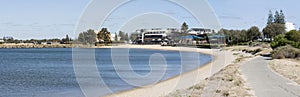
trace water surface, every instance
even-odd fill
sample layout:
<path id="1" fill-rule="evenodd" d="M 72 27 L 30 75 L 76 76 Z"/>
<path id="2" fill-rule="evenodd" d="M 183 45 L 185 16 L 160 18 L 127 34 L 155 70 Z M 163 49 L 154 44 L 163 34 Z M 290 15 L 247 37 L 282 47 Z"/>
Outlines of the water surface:
<path id="1" fill-rule="evenodd" d="M 81 91 L 76 79 L 73 67 L 72 56 L 72 49 L 66 48 L 44 48 L 42 49 L 0 49 L 0 97 L 83 97 L 84 95 Z M 184 66 L 185 67 L 182 71 L 181 59 L 181 53 L 174 51 L 144 50 L 146 49 L 130 49 L 129 55 L 131 66 L 137 74 L 144 75 L 148 74 L 151 69 L 149 65 L 149 59 L 152 54 L 158 53 L 164 56 L 166 60 L 167 64 L 167 70 L 162 79 L 160 80 L 165 80 L 180 74 L 180 73 L 192 70 L 198 68 L 198 67 L 211 61 L 212 57 L 209 55 L 187 52 L 183 53 L 188 61 Z M 113 92 L 117 92 L 131 89 L 136 87 L 129 84 L 122 80 L 115 71 L 114 67 L 112 63 L 111 54 L 111 49 L 95 49 L 95 55 L 97 67 L 100 74 L 101 78 L 106 84 Z M 195 60 L 188 60 L 189 59 L 194 59 L 195 55 L 200 57 Z M 132 72 L 128 70 L 120 70 L 124 73 L 129 72 Z M 128 75 L 128 77 L 133 79 L 136 77 Z M 81 58 L 84 60 L 91 60 L 89 59 Z M 200 64 L 193 64 L 198 62 Z M 120 54 L 119 56 L 124 56 Z M 136 79 L 138 81 L 142 80 Z M 85 78 L 89 78 L 88 76 Z"/>

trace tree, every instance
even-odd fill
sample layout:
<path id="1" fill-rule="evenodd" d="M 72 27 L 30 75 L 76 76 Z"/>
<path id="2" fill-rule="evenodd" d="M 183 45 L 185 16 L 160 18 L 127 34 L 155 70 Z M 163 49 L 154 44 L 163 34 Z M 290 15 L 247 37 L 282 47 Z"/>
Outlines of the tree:
<path id="1" fill-rule="evenodd" d="M 80 33 L 78 37 L 78 41 L 86 44 L 91 44 L 95 43 L 97 39 L 97 34 L 93 31 L 95 30 L 90 29 L 85 32 Z"/>
<path id="2" fill-rule="evenodd" d="M 82 33 L 80 33 L 78 37 L 78 41 L 81 42 L 85 42 L 84 34 Z"/>
<path id="3" fill-rule="evenodd" d="M 285 24 L 285 16 L 282 10 L 280 10 L 280 14 L 278 11 L 276 11 L 274 16 L 275 18 L 274 19 L 274 23 L 283 24 Z"/>
<path id="4" fill-rule="evenodd" d="M 115 39 L 114 39 L 117 43 L 118 39 L 118 36 L 116 32 L 115 35 Z"/>
<path id="5" fill-rule="evenodd" d="M 125 41 L 129 41 L 129 38 L 128 33 L 126 33 L 124 39 Z"/>
<path id="6" fill-rule="evenodd" d="M 130 36 L 130 40 L 135 41 L 138 37 L 139 34 L 137 33 L 132 33 Z"/>
<path id="7" fill-rule="evenodd" d="M 279 21 L 280 24 L 285 24 L 285 18 L 284 14 L 282 10 L 280 10 Z"/>
<path id="8" fill-rule="evenodd" d="M 256 38 L 261 36 L 261 34 L 258 27 L 254 26 L 252 27 L 247 31 L 247 35 L 250 40 L 252 41 Z"/>
<path id="9" fill-rule="evenodd" d="M 280 34 L 286 33 L 285 32 L 285 26 L 286 25 L 277 23 L 274 23 L 267 25 L 263 30 L 264 37 L 267 38 L 271 38 L 271 39 L 276 36 Z"/>
<path id="10" fill-rule="evenodd" d="M 189 28 L 186 22 L 184 22 L 181 27 L 181 29 L 183 33 L 187 33 L 187 32 Z"/>
<path id="11" fill-rule="evenodd" d="M 66 37 L 62 39 L 62 42 L 66 44 L 69 44 L 71 40 L 67 34 Z"/>
<path id="12" fill-rule="evenodd" d="M 94 44 L 97 40 L 97 34 L 93 31 L 95 30 L 89 29 L 86 33 L 85 38 L 88 44 L 89 43 L 90 44 Z"/>
<path id="13" fill-rule="evenodd" d="M 104 42 L 106 46 L 108 44 L 111 43 L 111 35 L 109 31 L 107 31 L 106 33 L 105 31 L 105 35 Z"/>
<path id="14" fill-rule="evenodd" d="M 110 33 L 107 28 L 103 28 L 98 32 L 97 37 L 100 43 L 104 43 L 106 45 L 110 43 L 111 43 Z"/>
<path id="15" fill-rule="evenodd" d="M 125 39 L 125 32 L 119 31 L 119 36 L 121 41 L 124 41 Z"/>
<path id="16" fill-rule="evenodd" d="M 244 42 L 248 42 L 249 40 L 247 33 L 247 30 L 241 30 L 240 33 L 239 37 L 242 39 L 240 41 Z"/>
<path id="17" fill-rule="evenodd" d="M 270 9 L 269 14 L 267 23 L 268 25 L 272 23 L 273 23 L 274 18 L 273 15 L 272 11 Z"/>
<path id="18" fill-rule="evenodd" d="M 277 11 L 276 10 L 274 17 L 274 23 L 280 23 L 280 18 L 281 20 L 279 12 Z"/>

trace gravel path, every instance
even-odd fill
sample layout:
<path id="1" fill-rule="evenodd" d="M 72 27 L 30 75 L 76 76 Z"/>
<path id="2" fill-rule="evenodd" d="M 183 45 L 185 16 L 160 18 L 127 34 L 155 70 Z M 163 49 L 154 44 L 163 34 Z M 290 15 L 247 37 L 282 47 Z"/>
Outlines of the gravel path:
<path id="1" fill-rule="evenodd" d="M 255 92 L 256 96 L 261 97 L 300 97 L 300 86 L 296 84 L 296 83 L 285 78 L 277 74 L 268 67 L 269 61 L 270 63 L 270 58 L 258 57 L 245 63 L 241 66 L 241 72 L 245 77 L 247 80 L 248 86 L 250 86 Z"/>

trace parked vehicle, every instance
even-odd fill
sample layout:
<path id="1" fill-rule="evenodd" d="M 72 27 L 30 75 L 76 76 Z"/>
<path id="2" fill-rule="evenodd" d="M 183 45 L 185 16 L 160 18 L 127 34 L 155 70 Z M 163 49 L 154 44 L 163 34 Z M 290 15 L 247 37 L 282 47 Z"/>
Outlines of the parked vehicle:
<path id="1" fill-rule="evenodd" d="M 162 41 L 161 44 L 161 46 L 176 46 L 178 44 L 173 41 Z"/>

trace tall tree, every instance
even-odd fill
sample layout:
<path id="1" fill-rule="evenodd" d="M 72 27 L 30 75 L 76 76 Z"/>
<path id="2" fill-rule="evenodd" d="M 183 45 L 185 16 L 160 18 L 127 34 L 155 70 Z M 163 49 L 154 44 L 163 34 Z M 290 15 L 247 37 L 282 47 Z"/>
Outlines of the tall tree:
<path id="1" fill-rule="evenodd" d="M 274 17 L 274 23 L 280 23 L 280 15 L 278 11 L 276 11 Z"/>
<path id="2" fill-rule="evenodd" d="M 67 33 L 66 37 L 66 41 L 69 42 L 70 40 L 69 36 L 68 35 Z"/>
<path id="3" fill-rule="evenodd" d="M 122 41 L 126 40 L 124 39 L 125 37 L 125 32 L 119 31 L 119 34 L 118 34 L 120 38 L 121 42 Z"/>
<path id="4" fill-rule="evenodd" d="M 282 10 L 280 10 L 279 19 L 279 23 L 281 24 L 285 24 L 285 16 Z"/>
<path id="5" fill-rule="evenodd" d="M 78 37 L 78 41 L 81 42 L 85 42 L 84 34 L 82 33 L 80 33 Z"/>
<path id="6" fill-rule="evenodd" d="M 181 29 L 183 33 L 187 33 L 187 32 L 189 28 L 189 27 L 186 22 L 184 22 L 181 27 Z"/>
<path id="7" fill-rule="evenodd" d="M 128 33 L 126 33 L 124 39 L 125 41 L 129 41 L 129 37 Z"/>
<path id="8" fill-rule="evenodd" d="M 117 42 L 118 40 L 118 36 L 116 32 L 115 35 L 114 39 L 115 38 L 114 40 Z"/>
<path id="9" fill-rule="evenodd" d="M 68 44 L 69 44 L 71 40 L 68 35 L 68 33 L 65 38 L 62 39 L 62 42 Z"/>
<path id="10" fill-rule="evenodd" d="M 271 39 L 276 36 L 280 34 L 286 33 L 285 32 L 285 25 L 284 24 L 274 23 L 275 24 L 270 24 L 266 26 L 263 30 L 264 37 L 267 38 L 271 38 Z"/>
<path id="11" fill-rule="evenodd" d="M 267 24 L 269 24 L 273 23 L 274 18 L 273 15 L 272 11 L 270 9 L 269 14 Z"/>

